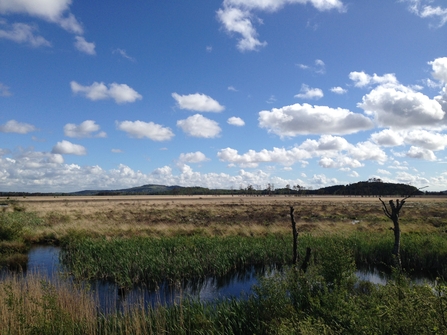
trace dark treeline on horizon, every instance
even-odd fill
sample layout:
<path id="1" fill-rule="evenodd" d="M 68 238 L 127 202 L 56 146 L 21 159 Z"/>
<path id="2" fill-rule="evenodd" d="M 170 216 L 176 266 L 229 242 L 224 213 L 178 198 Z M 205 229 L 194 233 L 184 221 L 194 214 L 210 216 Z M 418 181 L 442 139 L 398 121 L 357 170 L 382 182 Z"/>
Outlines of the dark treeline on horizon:
<path id="1" fill-rule="evenodd" d="M 316 189 L 307 188 L 299 185 L 287 185 L 283 188 L 275 188 L 273 184 L 268 184 L 267 188 L 263 189 L 256 189 L 252 184 L 238 189 L 210 189 L 203 187 L 183 187 L 179 186 L 145 185 L 128 189 L 114 190 L 87 190 L 78 192 L 66 193 L 59 192 L 55 193 L 27 192 L 0 192 L 0 196 L 7 197 L 40 196 L 106 196 L 129 195 L 243 195 L 262 196 L 285 195 L 298 196 L 321 195 L 362 196 L 397 196 L 420 195 L 439 195 L 446 194 L 446 192 L 424 192 L 413 186 L 404 184 L 386 183 L 376 179 L 345 185 L 337 185 Z"/>

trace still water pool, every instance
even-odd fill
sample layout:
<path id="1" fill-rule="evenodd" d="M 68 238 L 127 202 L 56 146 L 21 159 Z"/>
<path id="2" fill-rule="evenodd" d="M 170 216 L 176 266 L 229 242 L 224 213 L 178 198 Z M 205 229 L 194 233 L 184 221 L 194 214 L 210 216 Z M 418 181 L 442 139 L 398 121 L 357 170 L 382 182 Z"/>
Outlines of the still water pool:
<path id="1" fill-rule="evenodd" d="M 211 276 L 195 280 L 187 280 L 176 283 L 161 282 L 157 287 L 135 286 L 132 290 L 122 291 L 114 283 L 103 281 L 95 281 L 84 283 L 98 300 L 100 310 L 104 312 L 119 310 L 130 304 L 138 303 L 146 305 L 171 304 L 186 298 L 199 299 L 203 302 L 233 297 L 242 298 L 251 293 L 253 285 L 258 283 L 258 277 L 271 275 L 277 270 L 270 268 L 252 266 L 242 271 L 235 272 L 221 277 Z M 32 248 L 28 255 L 28 260 L 25 275 L 29 273 L 39 274 L 53 280 L 61 278 L 60 274 L 65 271 L 59 260 L 60 248 L 49 246 L 40 246 Z M 357 278 L 376 284 L 385 285 L 391 276 L 375 268 L 361 269 L 356 272 Z M 417 283 L 432 282 L 426 278 L 420 277 L 412 280 Z M 63 280 L 72 280 L 69 276 Z"/>
<path id="2" fill-rule="evenodd" d="M 186 280 L 181 282 L 175 283 L 162 282 L 156 287 L 149 288 L 143 285 L 135 286 L 132 290 L 122 291 L 113 283 L 105 281 L 93 281 L 85 284 L 98 299 L 102 311 L 113 311 L 129 304 L 138 303 L 144 303 L 145 305 L 168 304 L 168 305 L 186 298 L 200 299 L 202 301 L 211 301 L 217 299 L 223 299 L 233 297 L 242 298 L 246 295 L 252 293 L 252 286 L 258 282 L 259 276 L 265 276 L 273 273 L 274 269 L 262 267 L 256 267 L 252 266 L 242 271 L 235 272 L 228 275 L 219 277 L 211 276 L 195 280 Z M 29 253 L 26 273 L 40 274 L 51 279 L 59 278 L 60 274 L 64 272 L 64 268 L 59 261 L 60 248 L 47 246 L 34 247 Z M 66 280 L 71 280 L 69 276 Z"/>

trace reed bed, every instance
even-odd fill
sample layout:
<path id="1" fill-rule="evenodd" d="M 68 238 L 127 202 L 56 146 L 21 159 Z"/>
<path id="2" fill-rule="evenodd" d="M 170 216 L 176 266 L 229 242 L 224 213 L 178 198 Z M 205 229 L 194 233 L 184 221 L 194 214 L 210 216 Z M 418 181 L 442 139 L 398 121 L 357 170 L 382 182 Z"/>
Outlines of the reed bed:
<path id="1" fill-rule="evenodd" d="M 344 246 L 353 256 L 356 263 L 357 267 L 361 267 L 376 266 L 391 271 L 394 263 L 393 255 L 391 253 L 394 241 L 394 237 L 392 232 L 382 232 L 370 233 L 357 232 L 347 235 L 334 234 L 321 236 L 304 235 L 300 237 L 300 254 L 304 256 L 304 248 L 308 247 L 312 248 L 316 258 L 319 253 L 327 254 L 335 245 Z M 437 277 L 447 279 L 447 234 L 443 233 L 404 233 L 401 237 L 401 256 L 402 268 L 408 275 L 415 274 L 424 274 L 434 278 Z"/>
<path id="2" fill-rule="evenodd" d="M 237 236 L 225 237 L 205 237 L 199 236 L 187 237 L 183 236 L 164 238 L 115 238 L 111 240 L 79 237 L 71 237 L 63 243 L 62 261 L 77 279 L 99 279 L 110 280 L 125 287 L 140 283 L 153 284 L 166 280 L 174 281 L 187 278 L 195 278 L 211 275 L 221 276 L 234 270 L 243 268 L 250 265 L 265 264 L 285 264 L 289 260 L 290 238 L 272 235 L 264 237 L 253 237 L 249 238 Z"/>
<path id="3" fill-rule="evenodd" d="M 290 235 L 273 235 L 262 237 L 243 237 L 239 236 L 223 237 L 184 236 L 161 238 L 117 238 L 111 239 L 84 237 L 75 235 L 65 240 L 62 253 L 62 262 L 74 277 L 81 280 L 99 279 L 112 281 L 123 287 L 144 283 L 153 285 L 165 280 L 173 282 L 178 280 L 203 277 L 209 275 L 221 276 L 234 270 L 253 265 L 290 265 L 292 258 L 292 239 Z M 392 253 L 393 239 L 392 234 L 379 232 L 373 234 L 355 233 L 348 235 L 335 234 L 320 236 L 305 234 L 299 236 L 298 253 L 302 262 L 307 247 L 312 249 L 312 262 L 318 262 L 323 258 L 329 258 L 339 245 L 352 255 L 358 267 L 369 266 L 391 267 L 394 262 Z M 408 274 L 420 273 L 447 278 L 447 249 L 446 236 L 437 234 L 403 234 L 401 249 L 402 267 Z"/>

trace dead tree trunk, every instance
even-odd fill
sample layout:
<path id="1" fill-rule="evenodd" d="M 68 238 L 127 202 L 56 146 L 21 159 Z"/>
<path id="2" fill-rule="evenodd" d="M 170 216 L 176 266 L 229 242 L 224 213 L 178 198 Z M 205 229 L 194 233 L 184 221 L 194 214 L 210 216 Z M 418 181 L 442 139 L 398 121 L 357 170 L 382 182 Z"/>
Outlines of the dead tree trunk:
<path id="1" fill-rule="evenodd" d="M 294 216 L 294 208 L 292 205 L 290 208 L 290 214 L 292 226 L 293 242 L 293 253 L 292 264 L 295 265 L 296 265 L 297 261 L 297 245 L 298 233 L 296 228 L 296 224 Z"/>
<path id="2" fill-rule="evenodd" d="M 408 197 L 401 200 L 397 199 L 395 204 L 393 200 L 389 200 L 389 209 L 381 198 L 379 198 L 382 204 L 382 208 L 384 213 L 388 218 L 392 220 L 393 224 L 393 228 L 389 228 L 394 231 L 394 244 L 393 248 L 392 253 L 395 257 L 397 265 L 401 270 L 400 248 L 401 236 L 401 232 L 399 222 L 399 217 L 401 209 L 405 203 L 405 201 Z"/>
<path id="3" fill-rule="evenodd" d="M 293 242 L 293 257 L 292 262 L 294 266 L 296 266 L 298 257 L 297 251 L 298 239 L 298 233 L 296 228 L 296 224 L 294 216 L 294 209 L 291 205 L 290 210 L 290 214 L 292 226 Z M 311 248 L 307 246 L 306 250 L 306 254 L 302 264 L 300 268 L 304 273 L 306 272 L 309 265 L 310 260 L 311 256 Z"/>

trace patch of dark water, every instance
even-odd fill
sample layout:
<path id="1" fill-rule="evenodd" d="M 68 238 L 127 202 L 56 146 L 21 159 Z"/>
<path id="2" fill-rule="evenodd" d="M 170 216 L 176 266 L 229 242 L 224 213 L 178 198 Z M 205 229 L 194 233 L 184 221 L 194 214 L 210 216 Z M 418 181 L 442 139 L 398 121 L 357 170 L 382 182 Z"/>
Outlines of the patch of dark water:
<path id="1" fill-rule="evenodd" d="M 272 275 L 277 269 L 270 267 L 258 267 L 252 266 L 243 270 L 237 271 L 221 277 L 210 276 L 203 278 L 172 283 L 166 281 L 161 283 L 156 287 L 148 287 L 144 285 L 138 285 L 129 290 L 122 290 L 114 283 L 103 281 L 92 281 L 83 283 L 97 300 L 99 305 L 98 307 L 101 312 L 107 313 L 121 310 L 127 306 L 137 304 L 146 306 L 167 305 L 179 302 L 184 299 L 190 298 L 204 302 L 214 301 L 218 299 L 237 298 L 243 298 L 251 294 L 253 285 L 257 284 L 260 277 Z M 71 277 L 63 276 L 64 268 L 59 260 L 60 248 L 48 246 L 33 247 L 28 256 L 28 263 L 24 273 L 25 277 L 27 273 L 39 274 L 51 280 L 58 279 L 72 281 Z M 392 277 L 390 272 L 376 267 L 361 268 L 355 273 L 359 279 L 380 285 L 385 285 Z M 435 281 L 430 278 L 422 276 L 413 276 L 411 279 L 413 283 L 434 285 Z"/>
<path id="2" fill-rule="evenodd" d="M 121 309 L 125 306 L 137 304 L 142 304 L 146 307 L 160 305 L 170 305 L 189 298 L 203 302 L 211 302 L 219 299 L 236 298 L 242 298 L 248 295 L 252 292 L 252 286 L 258 282 L 259 276 L 263 276 L 274 270 L 252 266 L 244 271 L 231 273 L 225 276 L 217 277 L 208 276 L 204 278 L 184 280 L 176 283 L 165 281 L 161 283 L 156 287 L 148 287 L 144 285 L 138 285 L 129 290 L 122 290 L 115 284 L 109 282 L 97 281 L 90 283 L 90 289 L 97 297 L 100 305 L 100 309 L 106 313 Z"/>
<path id="3" fill-rule="evenodd" d="M 233 297 L 240 298 L 251 293 L 252 286 L 258 282 L 259 276 L 265 276 L 276 270 L 271 267 L 258 267 L 252 266 L 242 270 L 233 272 L 225 276 L 208 276 L 203 278 L 186 280 L 175 283 L 165 281 L 156 286 L 135 285 L 131 290 L 123 290 L 113 283 L 99 280 L 95 281 L 83 282 L 82 286 L 86 287 L 98 301 L 100 311 L 106 313 L 121 310 L 126 306 L 137 304 L 144 304 L 144 306 L 168 305 L 179 302 L 183 299 L 191 298 L 205 302 Z M 31 249 L 28 255 L 28 262 L 26 267 L 23 271 L 23 275 L 32 274 L 38 274 L 50 280 L 61 280 L 73 281 L 72 277 L 66 276 L 64 267 L 60 262 L 60 247 L 39 246 Z"/>
<path id="4" fill-rule="evenodd" d="M 58 274 L 61 268 L 60 264 L 59 259 L 60 248 L 52 246 L 39 246 L 31 249 L 28 254 L 28 262 L 26 268 L 26 273 L 37 273 L 49 278 L 52 278 Z"/>

